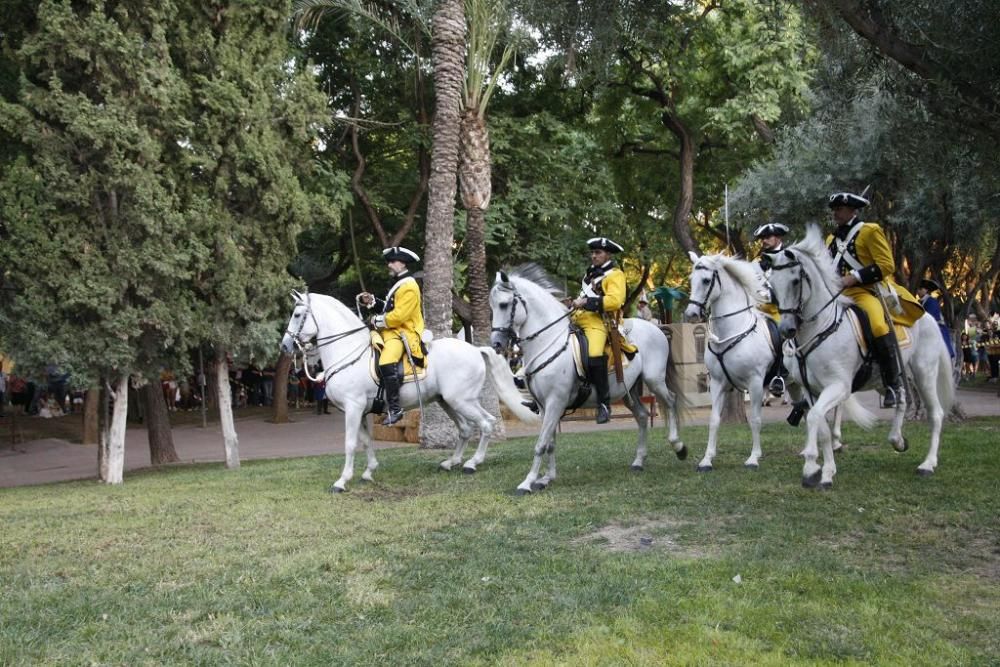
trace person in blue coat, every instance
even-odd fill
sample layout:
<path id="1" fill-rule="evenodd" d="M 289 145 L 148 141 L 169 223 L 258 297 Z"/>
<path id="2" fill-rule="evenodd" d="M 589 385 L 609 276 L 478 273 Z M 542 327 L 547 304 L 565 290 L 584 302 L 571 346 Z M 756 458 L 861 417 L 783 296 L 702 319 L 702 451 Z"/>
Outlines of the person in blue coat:
<path id="1" fill-rule="evenodd" d="M 933 317 L 937 323 L 947 346 L 951 358 L 956 357 L 950 330 L 944 320 L 940 305 L 938 300 L 934 293 L 942 291 L 941 287 L 934 281 L 929 279 L 923 279 L 917 291 L 917 294 L 925 311 Z"/>

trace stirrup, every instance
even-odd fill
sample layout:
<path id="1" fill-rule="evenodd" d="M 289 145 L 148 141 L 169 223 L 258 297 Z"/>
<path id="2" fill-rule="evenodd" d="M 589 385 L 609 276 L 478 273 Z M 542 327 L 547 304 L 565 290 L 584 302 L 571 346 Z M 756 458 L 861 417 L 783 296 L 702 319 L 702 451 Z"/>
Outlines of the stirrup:
<path id="1" fill-rule="evenodd" d="M 883 399 L 882 408 L 895 408 L 897 404 L 897 389 L 890 387 L 885 387 L 885 392 L 883 395 Z"/>
<path id="2" fill-rule="evenodd" d="M 536 401 L 533 400 L 529 401 L 522 401 L 521 404 L 536 414 L 540 414 L 540 410 L 538 405 Z"/>
<path id="3" fill-rule="evenodd" d="M 607 423 L 610 419 L 610 411 L 607 405 L 601 403 L 597 405 L 596 414 L 596 424 L 602 424 Z"/>
<path id="4" fill-rule="evenodd" d="M 784 378 L 779 375 L 771 379 L 768 388 L 769 392 L 775 397 L 782 397 L 786 389 Z"/>
<path id="5" fill-rule="evenodd" d="M 394 412 L 392 411 L 387 412 L 386 416 L 382 423 L 385 426 L 389 426 L 397 423 L 402 420 L 404 416 L 404 412 L 401 410 L 399 410 Z"/>

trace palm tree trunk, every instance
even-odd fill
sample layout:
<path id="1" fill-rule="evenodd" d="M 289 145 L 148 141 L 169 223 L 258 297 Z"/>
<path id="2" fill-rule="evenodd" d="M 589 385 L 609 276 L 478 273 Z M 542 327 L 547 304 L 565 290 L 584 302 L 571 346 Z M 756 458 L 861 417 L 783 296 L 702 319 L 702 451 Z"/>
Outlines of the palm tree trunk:
<path id="1" fill-rule="evenodd" d="M 434 68 L 435 112 L 432 129 L 432 147 L 424 260 L 425 273 L 423 295 L 424 318 L 427 326 L 437 337 L 451 337 L 453 276 L 454 206 L 457 187 L 456 178 L 459 148 L 459 115 L 465 68 L 466 28 L 463 0 L 440 0 L 432 21 L 432 48 Z M 421 448 L 440 448 L 452 446 L 457 438 L 457 431 L 442 409 L 435 405 L 425 409 L 421 422 Z"/>

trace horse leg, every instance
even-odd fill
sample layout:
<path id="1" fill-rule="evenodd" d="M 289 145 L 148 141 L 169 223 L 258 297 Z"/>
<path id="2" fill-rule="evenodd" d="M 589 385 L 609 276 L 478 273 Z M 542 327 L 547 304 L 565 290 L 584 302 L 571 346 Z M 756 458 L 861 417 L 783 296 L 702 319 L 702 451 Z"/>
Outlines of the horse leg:
<path id="1" fill-rule="evenodd" d="M 818 451 L 817 442 L 819 429 L 826 426 L 826 415 L 832 408 L 845 400 L 849 395 L 849 388 L 841 383 L 833 383 L 824 388 L 807 414 L 807 438 L 804 453 L 805 460 L 803 465 L 802 480 L 802 485 L 807 488 L 815 488 L 821 481 L 821 468 L 817 463 Z"/>
<path id="2" fill-rule="evenodd" d="M 907 407 L 908 398 L 905 382 L 900 382 L 900 388 L 899 395 L 894 410 L 892 424 L 888 438 L 894 450 L 901 453 L 908 449 L 908 443 L 906 439 L 902 434 L 902 426 L 905 418 Z"/>
<path id="3" fill-rule="evenodd" d="M 679 408 L 677 395 L 669 389 L 664 379 L 660 378 L 648 378 L 644 376 L 643 380 L 652 393 L 656 396 L 668 430 L 668 441 L 679 460 L 685 460 L 687 456 L 687 449 L 679 436 Z"/>
<path id="4" fill-rule="evenodd" d="M 367 421 L 367 417 L 363 416 L 360 422 L 359 436 L 365 447 L 367 458 L 367 463 L 366 468 L 361 477 L 361 479 L 367 482 L 374 482 L 373 475 L 379 464 L 376 457 L 374 441 L 368 429 Z"/>
<path id="5" fill-rule="evenodd" d="M 843 448 L 842 435 L 842 421 L 844 413 L 843 405 L 841 404 L 835 408 L 832 427 L 832 438 L 831 447 L 833 452 L 838 452 Z"/>
<path id="6" fill-rule="evenodd" d="M 463 472 L 469 474 L 475 473 L 479 464 L 484 462 L 489 444 L 497 419 L 475 399 L 454 406 L 455 411 L 460 413 L 467 424 L 475 424 L 479 430 L 479 441 L 475 454 L 463 464 Z"/>
<path id="7" fill-rule="evenodd" d="M 722 381 L 716 381 L 714 377 L 710 379 L 710 390 L 712 407 L 709 422 L 709 433 L 706 451 L 702 459 L 695 469 L 699 472 L 707 472 L 713 469 L 713 461 L 717 451 L 717 442 L 718 430 L 721 420 L 721 412 L 724 395 L 729 383 Z"/>
<path id="8" fill-rule="evenodd" d="M 833 447 L 832 434 L 829 422 L 825 419 L 820 420 L 819 439 L 822 444 L 823 460 L 820 488 L 825 490 L 832 488 L 833 478 L 836 473 L 836 466 Z M 841 407 L 839 406 L 834 410 L 842 412 Z"/>
<path id="9" fill-rule="evenodd" d="M 930 428 L 930 444 L 927 456 L 917 469 L 917 474 L 924 476 L 932 475 L 935 471 L 938 461 L 938 453 L 940 442 L 940 437 L 944 416 L 944 410 L 937 392 L 936 379 L 940 371 L 935 364 L 930 364 L 914 373 L 914 383 L 918 385 L 919 390 L 926 413 Z"/>
<path id="10" fill-rule="evenodd" d="M 449 471 L 461 463 L 465 447 L 472 436 L 472 426 L 464 417 L 456 412 L 452 406 L 443 400 L 439 400 L 439 404 L 454 423 L 459 431 L 458 440 L 451 456 L 440 463 L 439 470 Z"/>
<path id="11" fill-rule="evenodd" d="M 752 450 L 750 456 L 744 463 L 745 469 L 757 471 L 759 467 L 759 460 L 762 455 L 760 432 L 762 421 L 763 393 L 763 377 L 751 376 L 749 387 L 751 410 L 748 416 L 752 439 Z"/>
<path id="12" fill-rule="evenodd" d="M 357 447 L 361 425 L 364 415 L 363 407 L 354 403 L 349 403 L 344 406 L 345 430 L 345 461 L 341 476 L 329 489 L 332 493 L 338 493 L 346 491 L 347 484 L 353 477 L 354 454 Z"/>
<path id="13" fill-rule="evenodd" d="M 539 473 L 543 455 L 547 453 L 551 453 L 551 463 L 554 467 L 555 431 L 563 411 L 561 408 L 557 410 L 547 406 L 543 413 L 543 422 L 534 450 L 534 456 L 532 465 L 527 476 L 516 489 L 516 495 L 522 495 L 545 487 L 543 486 L 535 487 L 539 479 Z M 546 480 L 546 485 L 551 479 Z"/>
<path id="14" fill-rule="evenodd" d="M 630 467 L 631 471 L 642 471 L 647 454 L 647 437 L 649 413 L 641 399 L 642 384 L 637 381 L 629 391 L 631 399 L 629 407 L 638 424 L 639 432 L 638 444 L 635 458 Z"/>

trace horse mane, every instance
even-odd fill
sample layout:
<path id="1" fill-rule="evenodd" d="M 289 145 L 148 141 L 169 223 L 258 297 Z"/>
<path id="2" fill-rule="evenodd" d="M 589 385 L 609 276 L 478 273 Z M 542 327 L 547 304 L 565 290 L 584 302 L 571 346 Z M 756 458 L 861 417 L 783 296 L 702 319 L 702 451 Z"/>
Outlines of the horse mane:
<path id="1" fill-rule="evenodd" d="M 534 262 L 529 262 L 520 265 L 514 268 L 510 271 L 509 276 L 523 279 L 532 283 L 547 292 L 556 299 L 560 299 L 565 296 L 565 292 L 562 286 L 557 283 L 540 265 Z"/>
<path id="2" fill-rule="evenodd" d="M 837 294 L 842 288 L 842 282 L 819 226 L 811 223 L 807 228 L 806 237 L 789 247 L 789 249 L 798 251 L 802 257 L 812 261 L 819 276 L 824 282 L 831 294 Z M 847 297 L 841 296 L 838 300 L 842 302 L 851 302 Z"/>
<path id="3" fill-rule="evenodd" d="M 313 304 L 327 305 L 331 307 L 350 322 L 357 322 L 359 325 L 363 323 L 356 313 L 346 305 L 338 299 L 332 296 L 318 293 L 309 293 L 308 296 Z M 303 293 L 303 298 L 307 295 Z"/>
<path id="4" fill-rule="evenodd" d="M 767 286 L 764 279 L 763 273 L 750 263 L 738 257 L 732 257 L 721 254 L 702 256 L 698 261 L 704 261 L 707 267 L 715 270 L 724 269 L 737 283 L 741 285 L 750 298 L 759 303 L 764 303 Z"/>

